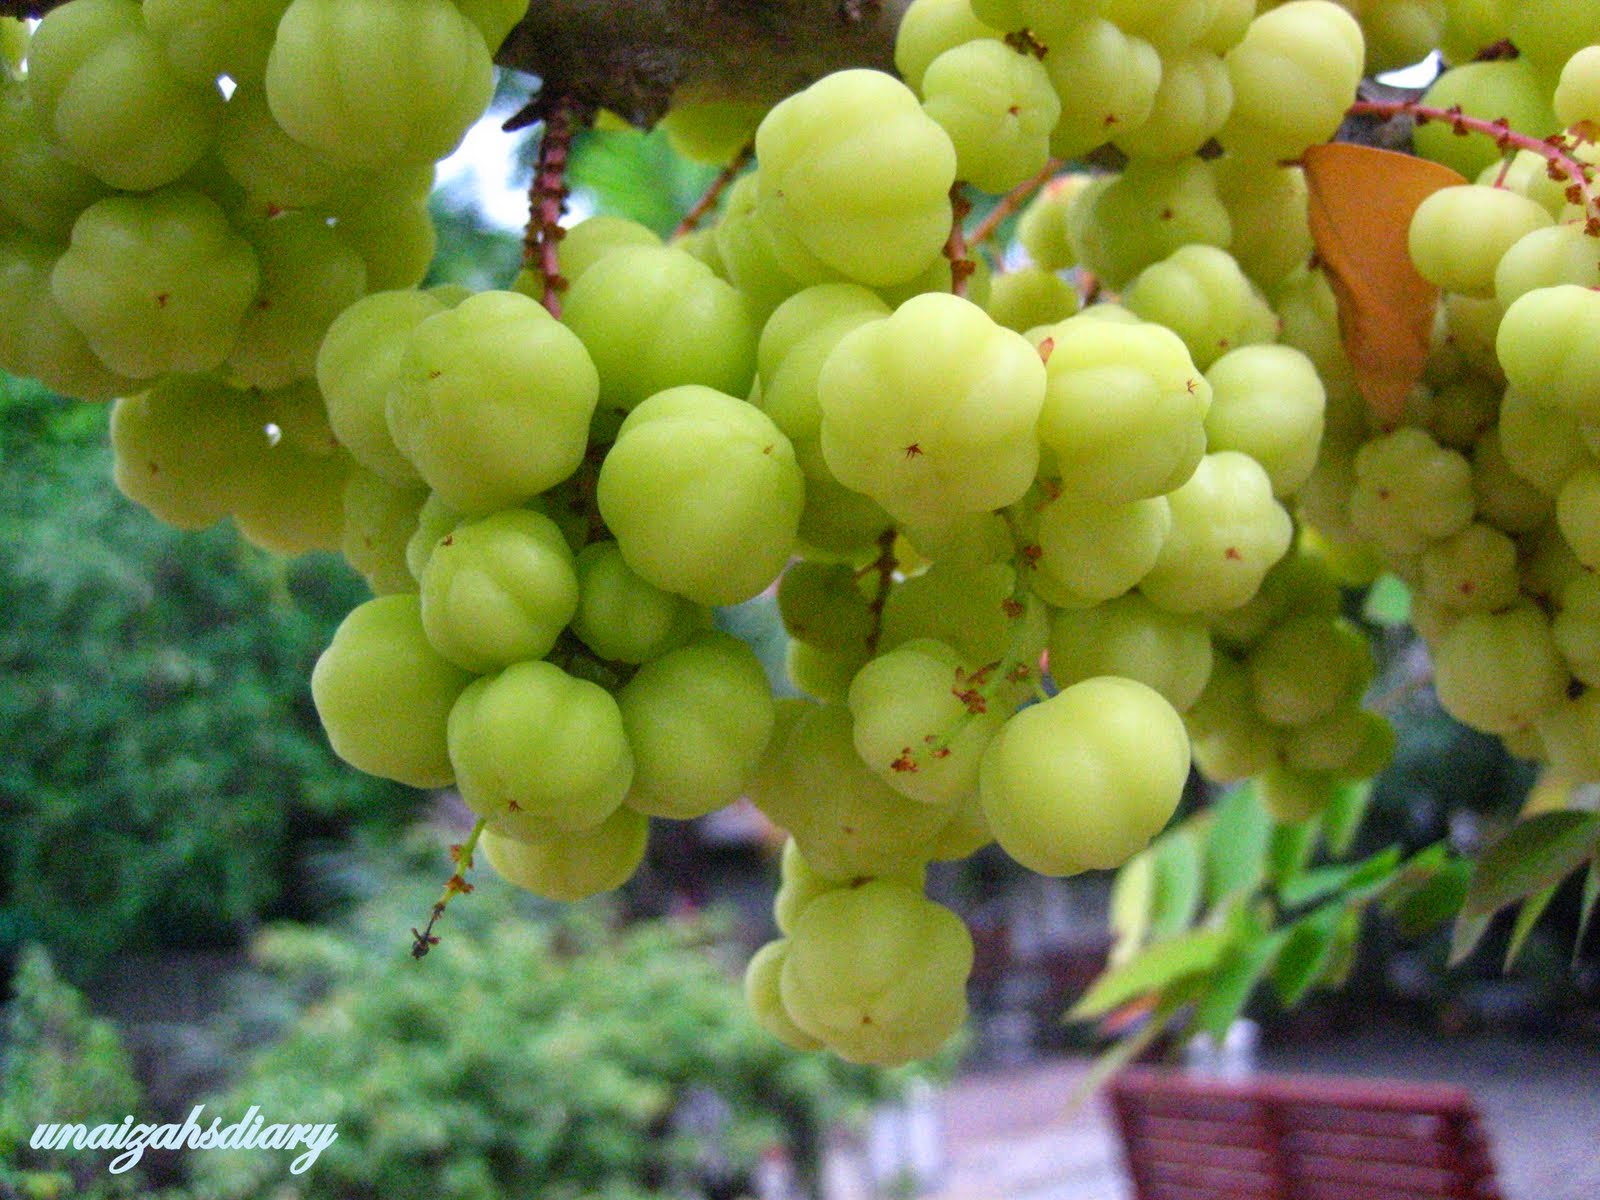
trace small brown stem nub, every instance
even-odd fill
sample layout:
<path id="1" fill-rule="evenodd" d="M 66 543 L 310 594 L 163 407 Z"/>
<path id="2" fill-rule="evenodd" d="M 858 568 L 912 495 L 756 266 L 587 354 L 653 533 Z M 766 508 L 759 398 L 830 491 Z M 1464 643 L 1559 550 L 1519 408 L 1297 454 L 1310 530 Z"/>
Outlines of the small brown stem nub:
<path id="1" fill-rule="evenodd" d="M 465 872 L 471 868 L 477 843 L 486 826 L 486 818 L 478 818 L 464 843 L 450 848 L 454 869 L 439 898 L 432 907 L 428 922 L 422 930 L 412 929 L 413 938 L 412 957 L 422 959 L 440 939 L 432 931 L 455 895 L 472 892 L 474 886 L 465 881 Z"/>
<path id="2" fill-rule="evenodd" d="M 754 142 L 747 142 L 735 156 L 712 181 L 700 198 L 685 215 L 673 232 L 671 240 L 676 241 L 695 231 L 701 222 L 715 207 L 726 188 L 739 176 L 754 157 Z"/>
<path id="3" fill-rule="evenodd" d="M 541 107 L 544 127 L 529 193 L 529 219 L 524 239 L 523 263 L 526 268 L 538 271 L 544 280 L 543 304 L 553 317 L 559 318 L 561 311 L 560 295 L 569 285 L 560 272 L 558 245 L 565 233 L 560 224 L 569 192 L 565 180 L 573 135 L 580 120 L 579 107 L 566 96 L 557 96 Z"/>

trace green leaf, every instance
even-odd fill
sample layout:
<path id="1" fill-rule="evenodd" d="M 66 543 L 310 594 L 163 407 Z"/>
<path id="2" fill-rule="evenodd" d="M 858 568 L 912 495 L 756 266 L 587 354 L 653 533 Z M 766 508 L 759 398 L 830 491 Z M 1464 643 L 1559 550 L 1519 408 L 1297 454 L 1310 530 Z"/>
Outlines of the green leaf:
<path id="1" fill-rule="evenodd" d="M 1317 981 L 1328 964 L 1347 911 L 1340 903 L 1330 903 L 1286 926 L 1287 939 L 1275 962 L 1272 976 L 1274 987 L 1285 1006 L 1291 1008 L 1298 1004 Z"/>
<path id="2" fill-rule="evenodd" d="M 1369 623 L 1387 626 L 1401 626 L 1410 623 L 1411 593 L 1409 587 L 1395 575 L 1386 573 L 1379 576 L 1368 589 L 1363 606 L 1363 616 Z"/>
<path id="3" fill-rule="evenodd" d="M 1115 1074 L 1134 1060 L 1165 1031 L 1172 1015 L 1186 1002 L 1186 998 L 1172 997 L 1158 1004 L 1144 1025 L 1132 1034 L 1118 1041 L 1094 1061 L 1086 1075 L 1069 1097 L 1062 1119 L 1070 1119 L 1080 1112 L 1101 1086 Z"/>
<path id="4" fill-rule="evenodd" d="M 1336 930 L 1328 958 L 1318 978 L 1319 983 L 1333 988 L 1341 987 L 1347 982 L 1356 962 L 1361 930 L 1363 910 L 1359 907 L 1346 906 L 1343 918 Z"/>
<path id="5" fill-rule="evenodd" d="M 1372 780 L 1364 780 L 1343 785 L 1337 789 L 1332 800 L 1323 813 L 1322 826 L 1324 840 L 1330 854 L 1335 857 L 1342 857 L 1347 854 L 1370 804 L 1372 793 Z"/>
<path id="6" fill-rule="evenodd" d="M 1382 907 L 1395 918 L 1401 936 L 1409 938 L 1420 937 L 1455 917 L 1460 911 L 1473 870 L 1472 861 L 1452 856 L 1446 843 L 1439 842 L 1416 854 L 1390 882 L 1382 901 Z"/>
<path id="7" fill-rule="evenodd" d="M 1519 910 L 1510 939 L 1504 964 L 1504 970 L 1509 973 L 1518 957 L 1529 934 L 1549 904 L 1560 884 L 1556 883 L 1524 900 Z"/>
<path id="8" fill-rule="evenodd" d="M 1558 882 L 1592 857 L 1600 840 L 1600 814 L 1565 811 L 1544 813 L 1518 824 L 1479 857 L 1463 907 L 1463 913 L 1472 916 L 1491 915 L 1502 907 Z"/>
<path id="9" fill-rule="evenodd" d="M 1488 930 L 1492 921 L 1492 915 L 1470 915 L 1464 912 L 1457 915 L 1452 931 L 1451 944 L 1447 965 L 1453 968 L 1469 958 Z"/>
<path id="10" fill-rule="evenodd" d="M 1252 786 L 1246 784 L 1229 790 L 1213 807 L 1206 840 L 1206 899 L 1214 907 L 1231 895 L 1254 893 L 1262 883 L 1265 872 L 1265 860 L 1273 829 L 1273 823 Z"/>
<path id="11" fill-rule="evenodd" d="M 1591 862 L 1585 881 L 1581 905 L 1579 922 L 1574 944 L 1574 962 L 1576 962 L 1598 902 L 1600 902 L 1600 857 Z"/>
<path id="12" fill-rule="evenodd" d="M 1109 926 L 1114 938 L 1110 959 L 1112 967 L 1132 959 L 1146 939 L 1150 926 L 1155 870 L 1154 849 L 1145 849 L 1122 866 L 1115 875 L 1109 902 Z"/>
<path id="13" fill-rule="evenodd" d="M 1256 985 L 1270 968 L 1287 940 L 1286 930 L 1270 930 L 1259 914 L 1242 908 L 1229 926 L 1233 939 L 1209 982 L 1209 986 L 1198 1002 L 1193 1019 L 1194 1028 L 1220 1038 L 1242 1011 Z"/>
<path id="14" fill-rule="evenodd" d="M 1358 902 L 1386 884 L 1396 875 L 1401 863 L 1400 847 L 1390 847 L 1357 863 L 1336 865 L 1313 870 L 1289 879 L 1279 890 L 1279 897 L 1287 907 L 1295 908 L 1314 903 L 1339 893 L 1345 903 Z"/>
<path id="15" fill-rule="evenodd" d="M 1304 870 L 1314 849 L 1319 831 L 1319 824 L 1315 819 L 1304 822 L 1274 825 L 1271 831 L 1266 862 L 1268 878 L 1281 889 Z"/>
<path id="16" fill-rule="evenodd" d="M 1153 846 L 1153 888 L 1150 907 L 1149 936 L 1157 940 L 1171 937 L 1190 927 L 1201 905 L 1204 869 L 1199 833 L 1186 826 L 1180 826 L 1161 837 Z"/>
<path id="17" fill-rule="evenodd" d="M 1103 974 L 1068 1013 L 1068 1020 L 1080 1020 L 1100 1016 L 1135 998 L 1161 991 L 1177 981 L 1212 970 L 1230 942 L 1226 931 L 1197 930 L 1169 940 L 1153 943 L 1132 960 Z"/>

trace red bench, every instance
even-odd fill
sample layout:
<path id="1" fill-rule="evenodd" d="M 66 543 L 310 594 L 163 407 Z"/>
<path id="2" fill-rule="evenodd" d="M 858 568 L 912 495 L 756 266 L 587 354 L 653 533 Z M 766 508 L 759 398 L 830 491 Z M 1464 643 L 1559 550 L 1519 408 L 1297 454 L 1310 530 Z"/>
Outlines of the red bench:
<path id="1" fill-rule="evenodd" d="M 1108 1088 L 1137 1200 L 1501 1200 L 1485 1138 L 1470 1092 L 1451 1085 L 1307 1076 L 1257 1076 L 1241 1081 L 1225 1081 L 1148 1068 L 1128 1068 Z"/>

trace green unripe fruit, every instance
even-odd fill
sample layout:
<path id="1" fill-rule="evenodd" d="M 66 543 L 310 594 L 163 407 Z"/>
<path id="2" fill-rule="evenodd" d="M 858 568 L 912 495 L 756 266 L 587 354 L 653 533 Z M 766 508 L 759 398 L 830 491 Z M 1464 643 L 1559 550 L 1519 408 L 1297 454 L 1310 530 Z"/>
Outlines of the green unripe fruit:
<path id="1" fill-rule="evenodd" d="M 1508 536 L 1489 524 L 1475 522 L 1462 531 L 1429 547 L 1422 556 L 1423 594 L 1435 603 L 1457 611 L 1493 611 L 1508 607 L 1518 598 L 1517 547 Z"/>
<path id="2" fill-rule="evenodd" d="M 1024 333 L 1033 328 L 1062 321 L 1074 315 L 1080 307 L 1078 295 L 1072 285 L 1052 271 L 1036 267 L 1024 267 L 1000 275 L 993 282 L 986 310 L 999 325 Z"/>
<path id="3" fill-rule="evenodd" d="M 288 0 L 145 0 L 142 7 L 145 24 L 161 43 L 176 72 L 189 83 L 213 86 L 220 76 L 227 75 L 237 83 L 260 83 L 279 20 L 288 5 Z"/>
<path id="4" fill-rule="evenodd" d="M 1171 329 L 1182 338 L 1198 367 L 1205 371 L 1232 348 L 1274 341 L 1277 333 L 1277 319 L 1267 301 L 1228 252 L 1210 245 L 1187 245 L 1145 268 L 1124 293 L 1124 304 L 1139 317 Z"/>
<path id="5" fill-rule="evenodd" d="M 119 490 L 169 525 L 188 530 L 204 529 L 232 511 L 239 496 L 239 481 L 255 470 L 266 447 L 264 407 L 258 398 L 203 377 L 168 375 L 147 392 L 117 401 L 111 416 L 111 442 L 115 454 L 114 479 Z M 205 429 L 205 437 L 195 436 L 198 429 Z"/>
<path id="6" fill-rule="evenodd" d="M 446 305 L 429 293 L 407 289 L 372 293 L 346 308 L 330 325 L 319 348 L 316 364 L 317 383 L 326 401 L 329 422 L 340 442 L 361 465 L 396 483 L 419 483 L 421 476 L 396 446 L 386 416 L 389 392 L 398 385 L 401 364 L 411 332 L 426 318 L 446 310 Z"/>
<path id="7" fill-rule="evenodd" d="M 804 480 L 789 442 L 766 415 L 748 403 L 705 387 L 685 386 L 661 392 L 638 406 L 623 423 L 600 471 L 597 490 L 598 505 L 629 567 L 652 584 L 707 605 L 739 603 L 759 593 L 779 574 L 792 548 L 804 499 Z"/>
<path id="8" fill-rule="evenodd" d="M 855 570 L 848 564 L 803 561 L 792 564 L 785 572 L 778 587 L 777 600 L 785 629 L 791 637 L 825 650 L 837 650 L 865 644 L 874 624 L 868 600 L 858 584 Z"/>
<path id="9" fill-rule="evenodd" d="M 370 600 L 347 615 L 313 670 L 311 686 L 316 709 L 336 754 L 361 770 L 417 787 L 444 787 L 455 779 L 447 744 L 447 723 L 453 707 L 473 677 L 438 654 L 428 641 L 421 624 L 420 601 L 415 595 L 395 594 Z"/>
<path id="10" fill-rule="evenodd" d="M 387 399 L 388 423 L 397 448 L 415 464 L 424 481 L 461 512 L 482 513 L 518 504 L 566 479 L 582 460 L 598 395 L 597 371 L 579 339 L 536 302 L 519 293 L 490 290 L 424 319 L 413 328 Z"/>
<path id="11" fill-rule="evenodd" d="M 989 27 L 975 14 L 969 0 L 914 0 L 906 8 L 895 34 L 894 54 L 896 70 L 909 87 L 921 94 L 923 76 L 931 63 L 946 51 L 980 38 L 996 38 L 998 31 Z"/>
<path id="12" fill-rule="evenodd" d="M 1172 528 L 1151 571 L 1144 578 L 1139 587 L 1155 604 L 1180 614 L 1242 607 L 1255 594 L 1268 570 L 1289 550 L 1293 525 L 1287 512 L 1273 499 L 1270 478 L 1256 460 L 1234 450 L 1207 454 L 1188 482 L 1167 497 L 1172 516 Z"/>
<path id="13" fill-rule="evenodd" d="M 479 678 L 463 691 L 448 718 L 448 748 L 462 797 L 476 814 L 490 819 L 490 827 L 521 841 L 593 830 L 616 811 L 631 784 L 634 763 L 616 701 L 600 686 L 571 676 L 550 662 L 520 662 L 495 675 Z"/>
<path id="14" fill-rule="evenodd" d="M 1009 720 L 984 754 L 980 778 L 983 808 L 996 841 L 1018 862 L 1044 875 L 1062 876 L 1093 868 L 1113 868 L 1132 858 L 1166 823 L 1177 806 L 1190 768 L 1189 740 L 1180 716 L 1160 694 L 1141 683 L 1116 677 L 1100 677 L 1075 684 L 1050 699 L 1022 710 Z"/>
<path id="15" fill-rule="evenodd" d="M 744 978 L 744 993 L 747 1006 L 759 1025 L 790 1048 L 805 1052 L 823 1048 L 824 1042 L 810 1035 L 796 1025 L 783 1006 L 780 989 L 781 973 L 790 949 L 787 939 L 780 939 L 763 945 L 749 962 Z"/>
<path id="16" fill-rule="evenodd" d="M 1117 504 L 1106 504 L 1091 500 L 1075 501 L 1062 496 L 1046 504 L 1039 515 L 1037 538 L 1041 550 L 1035 587 L 1046 600 L 1059 607 L 1085 607 L 1122 595 L 1138 585 L 1156 563 L 1173 524 L 1168 498 L 1161 496 Z"/>
<path id="17" fill-rule="evenodd" d="M 737 799 L 765 751 L 775 720 L 771 689 L 760 661 L 746 644 L 721 632 L 707 632 L 643 666 L 616 696 L 635 761 L 634 779 L 625 804 L 648 815 L 687 819 L 707 814 Z"/>
<path id="18" fill-rule="evenodd" d="M 1212 389 L 1212 402 L 1205 419 L 1207 449 L 1212 451 L 1235 450 L 1249 454 L 1266 468 L 1276 497 L 1283 497 L 1298 491 L 1314 469 L 1324 426 L 1326 393 L 1312 361 L 1300 351 L 1281 345 L 1252 345 L 1233 350 L 1219 358 L 1205 374 Z"/>
<path id="19" fill-rule="evenodd" d="M 0 87 L 0 210 L 43 239 L 64 240 L 80 212 L 106 194 L 108 186 L 74 163 L 41 130 L 33 112 L 31 88 L 9 82 Z"/>
<path id="20" fill-rule="evenodd" d="M 580 593 L 578 607 L 572 619 L 572 632 L 602 658 L 616 662 L 644 663 L 684 644 L 704 622 L 704 610 L 683 597 L 660 589 L 642 578 L 628 567 L 615 541 L 603 541 L 585 546 L 575 559 Z"/>
<path id="21" fill-rule="evenodd" d="M 826 360 L 817 383 L 822 414 L 821 447 L 829 469 L 840 482 L 872 497 L 900 520 L 927 521 L 949 511 L 980 512 L 1002 508 L 1022 497 L 1038 469 L 1038 443 L 1033 431 L 1044 398 L 1045 369 L 1033 347 L 1020 335 L 996 325 L 979 307 L 961 298 L 945 294 L 923 294 L 904 303 L 893 316 L 869 322 L 846 334 Z"/>
<path id="22" fill-rule="evenodd" d="M 1277 822 L 1288 824 L 1298 824 L 1320 815 L 1332 801 L 1338 787 L 1338 778 L 1329 772 L 1306 771 L 1274 766 L 1262 773 L 1257 786 L 1259 796 L 1267 810 Z"/>
<path id="23" fill-rule="evenodd" d="M 786 713 L 780 705 L 769 747 L 747 789 L 751 799 L 772 820 L 790 833 L 808 863 L 819 873 L 836 878 L 892 874 L 928 860 L 932 842 L 950 822 L 954 806 L 916 802 L 896 792 L 870 771 L 854 747 L 851 712 L 842 702 L 818 706 L 800 701 Z"/>
<path id="24" fill-rule="evenodd" d="M 660 247 L 663 243 L 659 235 L 637 222 L 618 217 L 600 215 L 587 218 L 567 229 L 557 244 L 557 259 L 560 275 L 571 286 L 598 260 L 614 250 L 632 246 Z M 524 267 L 512 288 L 542 302 L 546 293 L 543 272 Z"/>
<path id="25" fill-rule="evenodd" d="M 1046 392 L 1038 423 L 1040 441 L 1051 453 L 1063 497 L 1115 504 L 1161 496 L 1189 480 L 1206 449 L 1204 423 L 1212 392 L 1181 340 L 1167 328 L 1141 321 L 1111 323 L 1086 313 L 1034 334 L 1052 342 L 1046 369 Z"/>
<path id="26" fill-rule="evenodd" d="M 260 266 L 260 289 L 239 331 L 239 339 L 228 355 L 227 366 L 234 377 L 251 386 L 269 390 L 314 377 L 319 348 L 328 327 L 340 314 L 366 294 L 366 267 L 360 256 L 326 223 L 311 214 L 289 213 L 270 221 L 254 234 L 252 243 Z"/>
<path id="27" fill-rule="evenodd" d="M 1360 26 L 1347 10 L 1327 0 L 1295 0 L 1262 13 L 1251 23 L 1242 41 L 1226 53 L 1226 64 L 1234 95 L 1232 110 L 1218 137 L 1230 150 L 1276 161 L 1295 160 L 1307 146 L 1329 140 L 1337 129 L 1363 75 L 1366 48 Z"/>
<path id="28" fill-rule="evenodd" d="M 1212 669 L 1212 642 L 1204 620 L 1161 610 L 1140 593 L 1132 593 L 1086 609 L 1060 611 L 1053 616 L 1049 648 L 1049 670 L 1058 687 L 1065 687 L 1098 676 L 1114 675 L 1136 680 L 1158 691 L 1180 713 L 1190 708 L 1201 694 Z"/>
<path id="29" fill-rule="evenodd" d="M 172 183 L 198 162 L 212 141 L 224 104 L 213 78 L 193 85 L 180 78 L 142 19 L 140 5 L 132 0 L 75 0 L 52 11 L 35 31 L 29 46 L 29 83 L 38 120 L 68 157 L 115 188 L 142 192 Z"/>
<path id="30" fill-rule="evenodd" d="M 1302 726 L 1327 715 L 1342 703 L 1357 697 L 1372 675 L 1371 653 L 1360 630 L 1347 622 L 1313 617 L 1296 617 L 1269 631 L 1249 652 L 1247 659 L 1256 711 L 1275 725 Z"/>
<path id="31" fill-rule="evenodd" d="M 654 393 L 676 386 L 696 384 L 743 397 L 754 376 L 758 324 L 745 298 L 704 264 L 677 247 L 627 245 L 610 249 L 585 269 L 566 297 L 562 320 L 585 345 L 599 373 L 601 406 L 626 412 Z"/>
<path id="32" fill-rule="evenodd" d="M 1584 423 L 1600 423 L 1600 357 L 1593 349 L 1600 337 L 1600 291 L 1573 284 L 1531 290 L 1511 304 L 1500 323 L 1495 349 L 1510 385 L 1532 400 L 1561 408 Z"/>
<path id="33" fill-rule="evenodd" d="M 1549 212 L 1540 204 L 1505 188 L 1462 185 L 1441 188 L 1425 198 L 1414 212 L 1409 229 L 1408 242 L 1410 256 L 1419 273 L 1442 290 L 1479 297 L 1495 295 L 1495 273 L 1502 256 L 1525 235 L 1553 224 Z"/>
<path id="34" fill-rule="evenodd" d="M 1424 94 L 1422 104 L 1446 109 L 1459 105 L 1464 115 L 1490 121 L 1506 120 L 1512 130 L 1541 138 L 1553 130 L 1556 124 L 1550 106 L 1550 87 L 1533 63 L 1524 58 L 1462 63 L 1442 73 Z M 1430 122 L 1415 129 L 1414 142 L 1418 153 L 1452 168 L 1470 180 L 1502 157 L 1493 137 L 1455 136 L 1450 122 Z"/>
<path id="35" fill-rule="evenodd" d="M 957 176 L 988 192 L 1002 193 L 1041 171 L 1049 156 L 1049 138 L 1062 109 L 1043 62 L 1029 54 L 1020 53 L 998 40 L 983 37 L 946 50 L 930 63 L 922 80 L 923 110 L 948 133 L 957 153 Z"/>
<path id="36" fill-rule="evenodd" d="M 966 1015 L 965 983 L 973 961 L 973 942 L 963 923 L 952 912 L 895 882 L 879 881 L 822 895 L 802 912 L 789 939 L 790 952 L 780 972 L 782 1005 L 798 1026 L 849 1061 L 892 1066 L 933 1054 L 960 1026 Z"/>
<path id="37" fill-rule="evenodd" d="M 344 520 L 341 550 L 346 560 L 363 575 L 375 595 L 417 591 L 419 585 L 410 572 L 405 553 L 409 539 L 418 526 L 418 514 L 428 495 L 425 488 L 399 486 L 372 472 L 358 466 L 351 470 L 343 497 Z"/>
<path id="38" fill-rule="evenodd" d="M 948 645 L 929 639 L 915 639 L 869 661 L 852 680 L 848 694 L 854 746 L 870 770 L 898 793 L 924 803 L 952 805 L 975 791 L 982 753 L 1005 720 L 1000 712 L 971 713 L 960 695 L 970 690 L 972 669 Z"/>
<path id="39" fill-rule="evenodd" d="M 1589 45 L 1571 55 L 1562 67 L 1553 98 L 1553 107 L 1561 127 L 1568 128 L 1585 121 L 1600 128 L 1600 45 Z"/>
<path id="40" fill-rule="evenodd" d="M 436 649 L 463 668 L 481 675 L 523 660 L 544 658 L 577 609 L 580 588 L 569 548 L 557 525 L 543 514 L 523 509 L 510 509 L 459 524 L 436 545 L 420 581 L 423 625 Z"/>
<path id="41" fill-rule="evenodd" d="M 815 898 L 832 891 L 859 886 L 869 881 L 869 877 L 837 878 L 821 875 L 807 863 L 796 842 L 792 838 L 785 841 L 780 860 L 780 884 L 774 899 L 773 912 L 780 932 L 789 933 L 800 914 Z M 901 884 L 914 891 L 921 892 L 925 885 L 926 865 L 918 862 L 902 871 L 879 877 Z"/>
<path id="42" fill-rule="evenodd" d="M 1435 687 L 1441 706 L 1465 724 L 1489 733 L 1509 733 L 1530 726 L 1564 699 L 1568 678 L 1552 635 L 1548 619 L 1530 603 L 1499 613 L 1469 612 L 1453 625 L 1434 648 Z"/>
<path id="43" fill-rule="evenodd" d="M 756 134 L 756 152 L 761 165 L 760 199 L 772 223 L 786 231 L 826 265 L 868 286 L 890 286 L 913 278 L 937 257 L 950 229 L 948 192 L 955 179 L 956 155 L 947 135 L 921 108 L 913 91 L 888 74 L 860 69 L 835 72 L 774 107 L 763 120 Z"/>
<path id="44" fill-rule="evenodd" d="M 488 104 L 493 90 L 493 66 L 482 34 L 450 0 L 411 0 L 400 6 L 383 0 L 293 0 L 280 21 L 265 72 L 266 93 L 275 119 L 293 137 L 343 166 L 369 168 L 396 163 L 430 163 L 449 155 Z"/>
<path id="45" fill-rule="evenodd" d="M 1059 36 L 1051 38 L 1044 63 L 1056 92 L 1063 100 L 1063 110 L 1050 139 L 1050 154 L 1063 159 L 1078 158 L 1121 132 L 1136 130 L 1149 119 L 1161 81 L 1162 63 L 1157 49 L 1142 38 L 1129 36 L 1114 22 L 1095 16 L 1071 26 Z"/>
<path id="46" fill-rule="evenodd" d="M 83 400 L 98 402 L 133 395 L 145 385 L 109 370 L 55 299 L 51 289 L 51 273 L 59 256 L 56 248 L 20 235 L 10 239 L 0 239 L 0 369 L 38 380 L 57 393 Z"/>
<path id="47" fill-rule="evenodd" d="M 170 372 L 202 372 L 219 367 L 233 346 L 250 303 L 256 298 L 259 281 L 258 261 L 249 244 L 232 229 L 225 214 L 212 200 L 192 190 L 174 188 L 148 194 L 111 196 L 87 208 L 74 225 L 71 245 L 56 264 L 50 285 L 58 303 L 108 367 L 132 378 L 147 378 Z"/>
<path id="48" fill-rule="evenodd" d="M 479 843 L 491 867 L 506 880 L 543 898 L 572 903 L 619 887 L 635 874 L 644 857 L 648 836 L 648 819 L 626 808 L 620 808 L 594 829 L 575 833 L 559 834 L 536 841 L 521 841 L 491 827 L 484 830 Z"/>

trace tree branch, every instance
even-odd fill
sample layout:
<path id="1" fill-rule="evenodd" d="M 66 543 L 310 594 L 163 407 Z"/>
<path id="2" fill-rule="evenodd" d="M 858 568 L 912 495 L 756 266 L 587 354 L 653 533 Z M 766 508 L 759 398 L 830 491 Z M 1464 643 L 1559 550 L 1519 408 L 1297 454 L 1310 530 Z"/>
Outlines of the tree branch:
<path id="1" fill-rule="evenodd" d="M 893 36 L 909 0 L 538 0 L 496 53 L 498 64 L 539 76 L 546 87 L 585 105 L 607 108 L 639 126 L 653 125 L 671 103 L 722 100 L 774 103 L 833 70 L 854 66 L 893 70 Z M 41 16 L 66 0 L 0 0 L 0 16 Z"/>
<path id="2" fill-rule="evenodd" d="M 639 125 L 652 125 L 672 103 L 726 100 L 774 103 L 833 70 L 856 65 L 893 70 L 893 38 L 907 0 L 541 0 L 501 46 L 497 62 L 540 76 L 546 87 L 610 110 Z"/>

